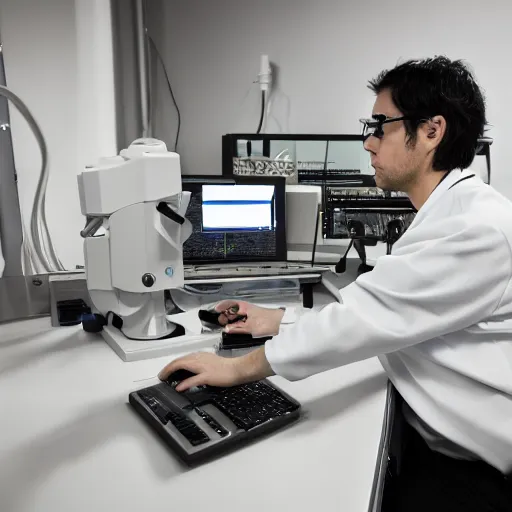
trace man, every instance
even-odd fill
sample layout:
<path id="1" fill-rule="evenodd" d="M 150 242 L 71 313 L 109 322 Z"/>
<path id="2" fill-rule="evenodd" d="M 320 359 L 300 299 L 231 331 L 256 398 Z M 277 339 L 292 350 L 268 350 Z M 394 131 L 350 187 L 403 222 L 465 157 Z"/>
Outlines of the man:
<path id="1" fill-rule="evenodd" d="M 377 355 L 404 402 L 404 415 L 416 436 L 407 459 L 393 510 L 465 510 L 512 510 L 512 485 L 505 475 L 512 472 L 512 204 L 465 169 L 470 166 L 486 122 L 484 100 L 475 79 L 462 62 L 439 58 L 407 62 L 383 73 L 369 85 L 376 95 L 372 119 L 364 122 L 368 135 L 364 148 L 370 152 L 378 187 L 407 193 L 418 212 L 411 226 L 394 246 L 392 253 L 379 259 L 373 271 L 363 275 L 341 291 L 342 302 L 329 305 L 319 312 L 305 312 L 290 326 L 280 328 L 292 311 L 263 309 L 244 302 L 226 301 L 216 306 L 226 320 L 245 314 L 246 320 L 227 325 L 226 329 L 260 335 L 276 335 L 263 347 L 235 360 L 201 353 L 174 360 L 161 371 L 161 378 L 182 367 L 197 374 L 182 382 L 178 390 L 201 384 L 229 386 L 278 374 L 292 381 Z"/>

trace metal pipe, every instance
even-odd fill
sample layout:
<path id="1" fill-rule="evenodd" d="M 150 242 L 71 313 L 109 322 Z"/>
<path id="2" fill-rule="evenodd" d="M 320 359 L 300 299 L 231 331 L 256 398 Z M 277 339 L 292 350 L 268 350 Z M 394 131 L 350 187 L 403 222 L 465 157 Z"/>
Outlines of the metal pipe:
<path id="1" fill-rule="evenodd" d="M 151 137 L 151 129 L 149 125 L 149 99 L 148 76 L 147 40 L 145 30 L 144 10 L 143 1 L 145 0 L 136 0 L 137 53 L 138 57 L 139 78 L 141 111 L 142 121 L 142 137 Z"/>
<path id="2" fill-rule="evenodd" d="M 22 249 L 23 235 L 20 206 L 10 124 L 9 108 L 7 98 L 0 97 L 0 220 L 0 259 L 2 252 L 6 267 L 3 269 L 3 276 L 18 276 L 23 274 L 22 258 Z M 3 59 L 2 47 L 0 42 L 0 85 L 6 85 L 6 80 Z M 0 267 L 0 278 L 2 275 L 2 271 Z"/>
<path id="3" fill-rule="evenodd" d="M 84 238 L 91 236 L 93 236 L 96 231 L 102 226 L 103 222 L 103 218 L 101 217 L 94 217 L 89 220 L 84 228 L 80 233 L 81 237 Z"/>

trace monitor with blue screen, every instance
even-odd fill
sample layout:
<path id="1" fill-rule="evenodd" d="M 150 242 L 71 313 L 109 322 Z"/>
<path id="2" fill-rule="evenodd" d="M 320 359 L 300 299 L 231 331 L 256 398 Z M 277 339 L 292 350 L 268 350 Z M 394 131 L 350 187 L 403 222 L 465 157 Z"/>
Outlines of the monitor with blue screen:
<path id="1" fill-rule="evenodd" d="M 286 261 L 285 204 L 285 179 L 281 177 L 243 177 L 225 178 L 218 176 L 182 176 L 183 190 L 191 192 L 191 197 L 186 216 L 192 224 L 193 230 L 191 237 L 184 243 L 183 249 L 184 263 L 189 264 L 232 262 Z"/>
<path id="2" fill-rule="evenodd" d="M 275 203 L 275 185 L 225 184 L 207 184 L 202 186 L 202 232 L 236 232 L 271 231 L 275 230 L 275 217 L 274 213 Z"/>

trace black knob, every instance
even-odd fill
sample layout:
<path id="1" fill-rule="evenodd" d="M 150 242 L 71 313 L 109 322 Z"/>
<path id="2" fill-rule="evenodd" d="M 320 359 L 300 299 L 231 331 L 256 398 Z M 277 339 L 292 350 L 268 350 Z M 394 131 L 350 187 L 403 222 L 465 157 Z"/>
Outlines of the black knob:
<path id="1" fill-rule="evenodd" d="M 142 276 L 142 283 L 148 288 L 153 286 L 155 282 L 155 276 L 149 273 L 147 273 Z"/>
<path id="2" fill-rule="evenodd" d="M 106 318 L 99 314 L 95 314 L 87 313 L 82 316 L 82 324 L 83 330 L 87 332 L 96 333 L 100 332 L 107 323 Z"/>
<path id="3" fill-rule="evenodd" d="M 360 238 L 365 236 L 365 228 L 364 224 L 360 221 L 356 220 L 352 220 L 348 221 L 347 226 L 349 233 L 350 238 Z"/>

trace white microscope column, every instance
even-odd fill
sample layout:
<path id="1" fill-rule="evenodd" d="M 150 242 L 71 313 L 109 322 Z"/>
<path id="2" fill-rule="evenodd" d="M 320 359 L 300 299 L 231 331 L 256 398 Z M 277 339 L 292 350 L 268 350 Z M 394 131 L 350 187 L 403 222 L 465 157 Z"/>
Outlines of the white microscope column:
<path id="1" fill-rule="evenodd" d="M 191 235 L 191 225 L 184 217 L 190 197 L 189 193 L 182 193 L 179 155 L 167 151 L 165 143 L 152 139 L 139 139 L 118 156 L 100 160 L 97 166 L 86 169 L 78 178 L 82 212 L 89 222 L 83 232 L 87 283 L 90 296 L 95 309 L 108 323 L 103 330 L 104 338 L 116 338 L 119 344 L 126 340 L 155 340 L 183 334 L 183 330 L 166 318 L 164 291 L 184 286 L 182 244 Z M 104 234 L 96 233 L 103 228 Z"/>

